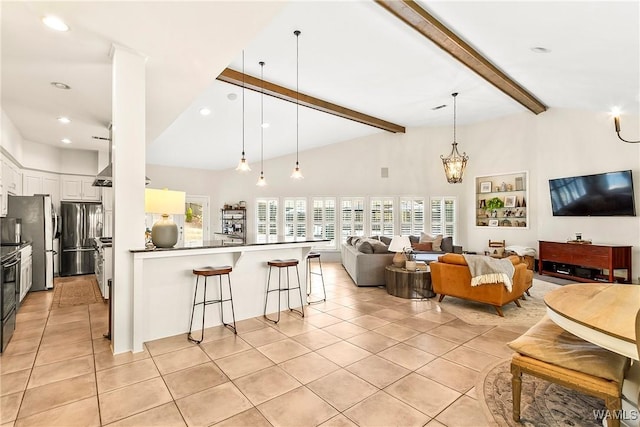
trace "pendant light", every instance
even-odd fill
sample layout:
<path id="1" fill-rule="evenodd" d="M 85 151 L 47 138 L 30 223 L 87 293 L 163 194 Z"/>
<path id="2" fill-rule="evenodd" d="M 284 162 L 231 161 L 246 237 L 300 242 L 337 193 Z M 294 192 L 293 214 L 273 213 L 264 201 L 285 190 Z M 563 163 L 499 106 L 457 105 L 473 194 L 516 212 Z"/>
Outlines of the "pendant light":
<path id="1" fill-rule="evenodd" d="M 295 166 L 291 175 L 291 178 L 298 180 L 304 178 L 301 172 L 299 165 L 299 51 L 298 47 L 299 43 L 299 36 L 301 33 L 298 29 L 293 32 L 296 37 L 296 161 Z"/>
<path id="2" fill-rule="evenodd" d="M 440 156 L 442 160 L 447 180 L 450 183 L 461 183 L 462 181 L 464 171 L 467 162 L 469 158 L 464 151 L 461 156 L 457 149 L 456 134 L 456 98 L 459 93 L 453 93 L 454 110 L 453 135 L 452 152 L 446 157 Z"/>
<path id="3" fill-rule="evenodd" d="M 256 185 L 261 187 L 267 185 L 266 181 L 264 177 L 263 168 L 263 152 L 264 128 L 263 123 L 264 125 L 264 109 L 263 105 L 264 93 L 264 86 L 263 69 L 265 64 L 262 60 L 259 63 L 261 67 L 261 124 L 260 128 L 261 136 L 261 169 L 260 176 L 256 184 Z"/>
<path id="4" fill-rule="evenodd" d="M 244 49 L 242 52 L 242 101 L 242 151 L 241 158 L 237 167 L 236 170 L 242 172 L 247 172 L 251 170 L 247 161 L 245 157 L 245 64 Z"/>

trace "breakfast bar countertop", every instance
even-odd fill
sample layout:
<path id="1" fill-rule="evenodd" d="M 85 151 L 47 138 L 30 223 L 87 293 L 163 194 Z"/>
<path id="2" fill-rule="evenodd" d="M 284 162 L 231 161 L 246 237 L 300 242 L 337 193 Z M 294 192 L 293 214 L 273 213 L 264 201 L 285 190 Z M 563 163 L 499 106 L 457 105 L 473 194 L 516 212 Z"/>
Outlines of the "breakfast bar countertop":
<path id="1" fill-rule="evenodd" d="M 283 237 L 278 237 L 276 241 L 263 242 L 245 243 L 233 242 L 225 240 L 215 240 L 205 241 L 199 244 L 178 244 L 171 248 L 161 248 L 139 249 L 131 249 L 130 253 L 160 252 L 165 251 L 195 250 L 200 249 L 223 248 L 239 248 L 256 246 L 275 245 L 279 245 L 301 243 L 316 243 L 330 241 L 327 239 L 309 239 L 287 240 Z"/>

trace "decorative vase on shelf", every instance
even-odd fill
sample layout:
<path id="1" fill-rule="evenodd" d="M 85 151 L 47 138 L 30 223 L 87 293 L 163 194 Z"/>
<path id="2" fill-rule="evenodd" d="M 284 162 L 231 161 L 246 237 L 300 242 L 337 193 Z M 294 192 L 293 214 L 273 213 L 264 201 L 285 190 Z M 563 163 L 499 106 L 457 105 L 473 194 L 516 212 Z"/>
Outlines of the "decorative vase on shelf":
<path id="1" fill-rule="evenodd" d="M 524 197 L 523 196 L 522 203 L 521 207 L 526 207 L 526 201 Z"/>
<path id="2" fill-rule="evenodd" d="M 500 191 L 503 192 L 507 191 L 507 186 L 505 182 L 502 182 L 500 186 Z"/>

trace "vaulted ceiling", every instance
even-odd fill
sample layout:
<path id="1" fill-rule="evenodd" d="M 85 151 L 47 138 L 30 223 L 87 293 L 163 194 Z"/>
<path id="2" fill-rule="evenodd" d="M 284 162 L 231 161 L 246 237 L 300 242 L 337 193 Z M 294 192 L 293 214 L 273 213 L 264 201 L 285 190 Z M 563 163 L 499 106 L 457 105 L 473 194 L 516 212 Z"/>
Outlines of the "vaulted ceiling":
<path id="1" fill-rule="evenodd" d="M 106 135 L 111 113 L 109 49 L 114 42 L 147 55 L 147 159 L 148 163 L 214 169 L 235 167 L 242 139 L 242 92 L 239 86 L 215 79 L 226 69 L 242 72 L 242 50 L 245 58 L 245 74 L 260 78 L 259 61 L 264 61 L 264 79 L 285 88 L 296 89 L 296 39 L 292 32 L 299 29 L 299 92 L 402 127 L 451 125 L 451 93 L 458 92 L 458 124 L 465 124 L 520 113 L 534 113 L 471 70 L 384 7 L 373 1 L 333 2 L 317 1 L 257 2 L 2 2 L 2 107 L 26 140 L 59 146 L 63 136 L 72 140 L 68 148 L 104 150 L 107 144 L 91 138 Z M 567 108 L 606 112 L 616 105 L 628 114 L 640 114 L 640 10 L 638 2 L 543 1 L 419 1 L 415 4 L 433 16 L 487 60 L 486 66 L 498 69 L 548 108 Z M 312 109 L 300 107 L 300 150 L 307 149 L 385 131 L 374 127 Z M 264 130 L 265 158 L 287 155 L 296 149 L 295 104 L 265 95 L 263 100 L 265 121 L 271 125 Z M 260 138 L 261 93 L 245 90 L 245 143 L 250 162 L 256 161 Z M 39 19 L 46 14 L 56 14 L 72 28 L 61 34 L 44 27 Z M 52 80 L 70 84 L 69 92 L 51 87 Z M 66 115 L 73 121 L 62 126 L 55 117 Z M 204 106 L 213 112 L 206 117 L 198 113 Z M 542 46 L 548 53 L 534 51 Z"/>

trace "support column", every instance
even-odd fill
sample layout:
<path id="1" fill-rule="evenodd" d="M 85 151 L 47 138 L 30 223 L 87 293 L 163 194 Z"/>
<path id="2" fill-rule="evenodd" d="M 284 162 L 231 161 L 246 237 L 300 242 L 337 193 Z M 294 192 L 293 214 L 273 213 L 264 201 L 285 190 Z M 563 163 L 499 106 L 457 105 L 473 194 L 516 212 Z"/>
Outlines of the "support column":
<path id="1" fill-rule="evenodd" d="M 133 258 L 129 250 L 144 247 L 145 215 L 144 209 L 145 185 L 145 136 L 146 132 L 145 89 L 145 72 L 146 58 L 140 54 L 124 47 L 113 45 L 112 50 L 112 108 L 113 128 L 111 146 L 112 151 L 114 218 L 113 225 L 113 264 L 112 323 L 112 350 L 116 354 L 132 350 L 134 316 L 141 313 L 133 313 L 133 302 L 135 290 L 133 275 Z"/>

